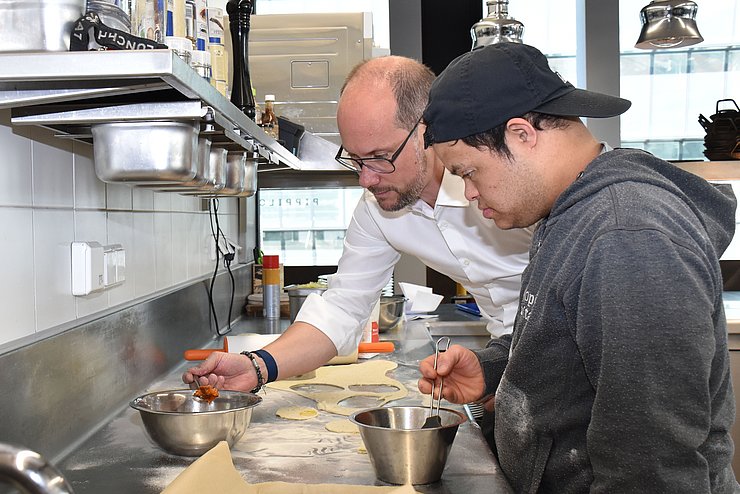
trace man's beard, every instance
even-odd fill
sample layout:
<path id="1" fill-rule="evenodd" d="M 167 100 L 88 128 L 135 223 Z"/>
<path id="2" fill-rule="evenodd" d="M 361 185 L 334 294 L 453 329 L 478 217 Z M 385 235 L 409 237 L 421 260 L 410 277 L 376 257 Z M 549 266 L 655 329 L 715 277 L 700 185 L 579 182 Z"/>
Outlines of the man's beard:
<path id="1" fill-rule="evenodd" d="M 368 190 L 374 194 L 392 191 L 398 193 L 398 200 L 394 203 L 389 205 L 385 205 L 378 200 L 378 205 L 385 211 L 394 212 L 402 209 L 415 203 L 419 198 L 426 185 L 428 171 L 425 154 L 417 148 L 416 151 L 418 165 L 416 174 L 413 180 L 403 191 L 395 187 L 369 187 Z"/>

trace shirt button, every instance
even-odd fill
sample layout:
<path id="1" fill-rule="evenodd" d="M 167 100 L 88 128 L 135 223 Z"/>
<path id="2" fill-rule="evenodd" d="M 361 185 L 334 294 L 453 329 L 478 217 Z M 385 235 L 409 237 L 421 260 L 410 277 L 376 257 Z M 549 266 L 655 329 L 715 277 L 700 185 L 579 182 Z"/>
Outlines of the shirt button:
<path id="1" fill-rule="evenodd" d="M 440 222 L 439 225 L 440 230 L 445 230 L 447 228 L 448 224 L 447 222 L 443 221 L 444 222 Z"/>
<path id="2" fill-rule="evenodd" d="M 462 262 L 463 265 L 467 267 L 468 265 L 469 267 L 470 262 L 471 261 L 467 259 L 463 259 Z"/>

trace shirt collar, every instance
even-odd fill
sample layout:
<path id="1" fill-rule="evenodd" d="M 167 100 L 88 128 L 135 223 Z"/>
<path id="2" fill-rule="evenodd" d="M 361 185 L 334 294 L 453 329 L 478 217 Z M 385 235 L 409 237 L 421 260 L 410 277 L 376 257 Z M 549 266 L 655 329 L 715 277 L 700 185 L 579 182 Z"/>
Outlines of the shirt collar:
<path id="1" fill-rule="evenodd" d="M 466 207 L 470 204 L 464 195 L 464 191 L 465 187 L 463 179 L 451 173 L 445 167 L 434 209 L 440 206 L 457 207 Z M 408 210 L 419 212 L 431 216 L 433 209 L 422 200 L 420 199 L 414 204 L 407 206 Z"/>
<path id="2" fill-rule="evenodd" d="M 445 168 L 439 192 L 436 201 L 436 205 L 445 206 L 455 206 L 466 207 L 469 205 L 469 201 L 465 197 L 465 187 L 463 179 L 461 177 L 454 175 Z"/>

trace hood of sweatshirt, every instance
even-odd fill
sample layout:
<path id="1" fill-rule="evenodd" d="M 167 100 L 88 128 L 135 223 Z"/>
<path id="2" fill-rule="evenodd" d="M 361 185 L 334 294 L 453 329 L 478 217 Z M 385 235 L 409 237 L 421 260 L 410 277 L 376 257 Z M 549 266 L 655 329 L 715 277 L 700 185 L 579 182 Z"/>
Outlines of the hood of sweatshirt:
<path id="1" fill-rule="evenodd" d="M 572 183 L 555 202 L 548 217 L 543 222 L 548 226 L 553 225 L 564 212 L 574 205 L 609 186 L 622 182 L 640 182 L 662 188 L 676 196 L 690 208 L 704 226 L 707 234 L 719 258 L 726 249 L 735 233 L 735 214 L 737 202 L 730 184 L 712 184 L 706 180 L 641 150 L 631 149 L 617 149 L 600 155 L 589 164 L 582 177 Z"/>

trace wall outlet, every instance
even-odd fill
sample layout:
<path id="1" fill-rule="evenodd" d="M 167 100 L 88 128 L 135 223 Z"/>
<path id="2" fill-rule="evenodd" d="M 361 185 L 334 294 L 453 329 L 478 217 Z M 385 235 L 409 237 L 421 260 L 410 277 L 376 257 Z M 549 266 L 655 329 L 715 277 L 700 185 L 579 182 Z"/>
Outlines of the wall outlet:
<path id="1" fill-rule="evenodd" d="M 76 296 L 83 296 L 93 292 L 103 290 L 105 286 L 104 281 L 104 248 L 99 242 L 73 242 L 71 246 L 72 262 L 72 294 Z"/>

